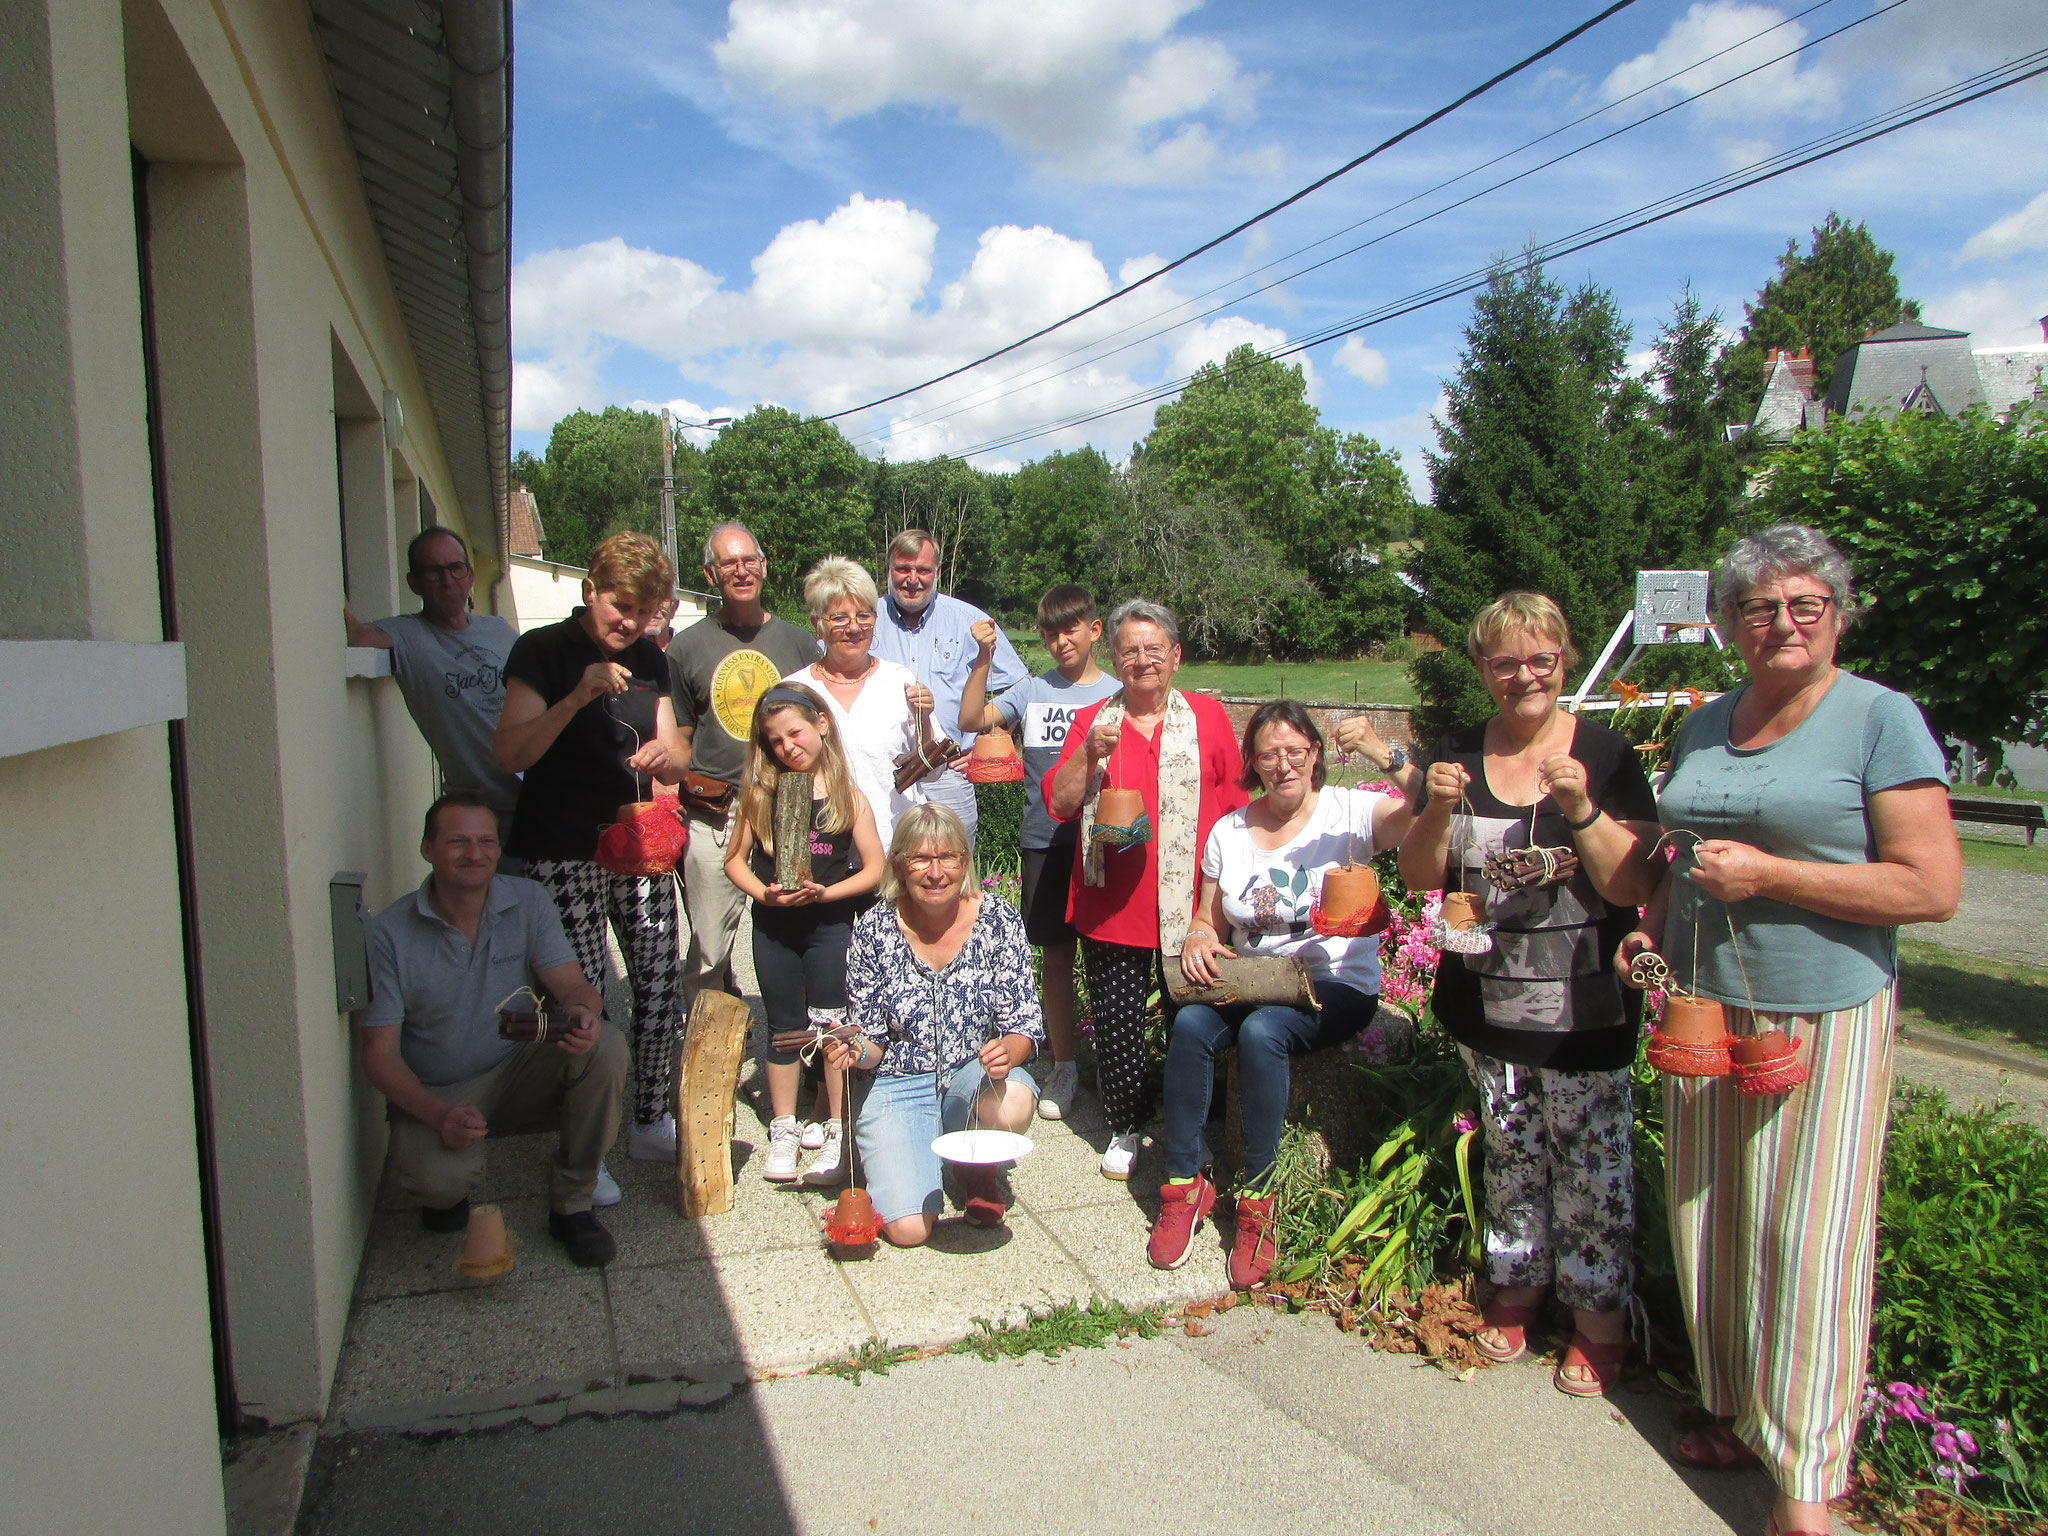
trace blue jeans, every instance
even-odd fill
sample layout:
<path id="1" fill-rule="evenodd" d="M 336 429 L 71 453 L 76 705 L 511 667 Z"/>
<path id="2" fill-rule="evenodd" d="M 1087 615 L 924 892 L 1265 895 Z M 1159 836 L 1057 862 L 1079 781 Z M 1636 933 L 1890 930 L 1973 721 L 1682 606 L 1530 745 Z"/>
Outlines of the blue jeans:
<path id="1" fill-rule="evenodd" d="M 1370 1024 L 1378 1008 L 1379 996 L 1318 979 L 1315 990 L 1322 1007 L 1315 1014 L 1283 1006 L 1235 1007 L 1222 1011 L 1203 1003 L 1180 1007 L 1172 1022 L 1164 1083 L 1166 1156 L 1168 1177 L 1190 1177 L 1202 1171 L 1201 1133 L 1212 1100 L 1216 1057 L 1234 1043 L 1238 1052 L 1238 1077 L 1245 1150 L 1244 1183 L 1254 1187 L 1272 1170 L 1290 1095 L 1290 1057 L 1337 1044 L 1358 1034 Z"/>
<path id="2" fill-rule="evenodd" d="M 943 1098 L 937 1090 L 936 1074 L 874 1076 L 856 1115 L 855 1137 L 867 1189 L 878 1216 L 886 1223 L 922 1212 L 936 1220 L 943 1213 L 942 1164 L 930 1145 L 941 1133 L 968 1129 L 968 1115 L 974 1094 L 984 1085 L 987 1076 L 978 1058 L 955 1067 Z M 1006 1080 L 1018 1082 L 1035 1095 L 1038 1087 L 1026 1067 L 1012 1067 Z"/>

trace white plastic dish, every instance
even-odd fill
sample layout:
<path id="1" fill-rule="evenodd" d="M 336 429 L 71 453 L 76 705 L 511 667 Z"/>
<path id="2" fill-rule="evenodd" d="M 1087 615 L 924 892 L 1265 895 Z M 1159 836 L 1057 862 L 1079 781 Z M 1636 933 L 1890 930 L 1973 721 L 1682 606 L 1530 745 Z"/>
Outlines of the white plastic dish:
<path id="1" fill-rule="evenodd" d="M 968 1165 L 992 1165 L 1016 1161 L 1034 1151 L 1034 1140 L 1021 1134 L 991 1129 L 978 1128 L 944 1134 L 934 1140 L 930 1148 L 942 1161 Z"/>

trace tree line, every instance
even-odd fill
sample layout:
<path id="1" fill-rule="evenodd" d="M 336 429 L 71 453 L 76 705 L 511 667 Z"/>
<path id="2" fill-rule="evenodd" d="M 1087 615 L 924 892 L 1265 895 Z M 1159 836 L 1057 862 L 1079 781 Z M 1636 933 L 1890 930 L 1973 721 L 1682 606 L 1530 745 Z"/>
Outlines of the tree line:
<path id="1" fill-rule="evenodd" d="M 730 518 L 754 527 L 772 556 L 770 600 L 793 612 L 804 570 L 828 552 L 875 560 L 897 530 L 922 525 L 945 541 L 945 588 L 1022 623 L 1048 585 L 1077 580 L 1106 601 L 1142 594 L 1172 606 L 1194 657 L 1359 657 L 1414 629 L 1444 640 L 1411 662 L 1428 730 L 1481 719 L 1492 707 L 1462 657 L 1461 636 L 1477 609 L 1507 587 L 1535 587 L 1559 601 L 1584 649 L 1596 649 L 1631 602 L 1637 569 L 1706 567 L 1739 531 L 1791 515 L 1831 530 L 1873 571 L 1904 570 L 1939 530 L 1979 609 L 2004 566 L 1981 546 L 1986 528 L 2038 537 L 2039 442 L 1993 424 L 1933 421 L 1840 423 L 1771 451 L 1726 429 L 1751 418 L 1766 383 L 1768 349 L 1810 350 L 1822 391 L 1835 358 L 1864 333 L 1920 315 L 1865 226 L 1831 214 L 1804 248 L 1790 241 L 1733 338 L 1687 286 L 1655 333 L 1646 371 L 1628 365 L 1633 336 L 1610 291 L 1590 281 L 1567 289 L 1532 256 L 1499 263 L 1475 301 L 1427 465 L 1431 498 L 1418 505 L 1393 451 L 1323 425 L 1300 370 L 1244 346 L 1200 370 L 1119 465 L 1092 448 L 1054 453 L 1006 473 L 947 460 L 896 462 L 865 459 L 832 424 L 763 405 L 732 423 L 705 449 L 683 444 L 676 453 L 678 535 L 686 574 L 708 528 Z M 659 417 L 612 407 L 557 422 L 544 456 L 519 455 L 512 475 L 537 495 L 551 559 L 577 565 L 613 529 L 658 530 Z M 1937 727 L 1990 749 L 1992 737 L 2039 739 L 2041 663 L 2031 616 L 1961 670 L 1946 667 L 1969 605 L 1946 639 L 1904 641 L 1877 625 L 1851 632 L 1849 659 L 1929 702 Z M 1910 481 L 1938 497 L 1926 529 L 1882 538 L 1865 526 Z M 1726 682 L 1727 661 L 1691 646 L 1655 657 L 1644 676 L 1659 683 Z M 1994 684 L 2023 701 L 2018 713 L 1963 698 Z M 1958 497 L 1985 514 L 1957 521 Z"/>

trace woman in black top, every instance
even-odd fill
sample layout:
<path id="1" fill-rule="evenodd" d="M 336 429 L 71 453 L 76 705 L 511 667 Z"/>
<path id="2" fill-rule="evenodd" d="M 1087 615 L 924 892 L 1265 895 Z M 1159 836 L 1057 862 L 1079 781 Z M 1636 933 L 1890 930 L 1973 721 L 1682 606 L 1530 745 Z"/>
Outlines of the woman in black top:
<path id="1" fill-rule="evenodd" d="M 796 1179 L 801 1133 L 795 1114 L 800 1074 L 800 1045 L 813 1023 L 829 1029 L 844 1023 L 847 1004 L 846 957 L 853 921 L 875 901 L 886 863 L 868 799 L 855 787 L 832 713 L 823 697 L 802 684 L 783 682 L 767 690 L 757 703 L 725 873 L 753 902 L 753 952 L 770 1034 L 766 1068 L 771 1106 L 770 1142 L 763 1177 L 779 1183 Z M 791 891 L 777 882 L 774 813 L 777 787 L 784 772 L 811 774 L 810 877 Z M 844 1177 L 843 1116 L 845 1069 L 826 1065 L 825 1083 L 830 1111 L 822 1147 L 802 1178 L 808 1184 L 834 1184 Z"/>
<path id="2" fill-rule="evenodd" d="M 1476 1347 L 1498 1361 L 1519 1358 L 1542 1291 L 1551 1283 L 1576 1315 L 1576 1333 L 1553 1380 L 1568 1395 L 1599 1395 L 1626 1355 L 1633 1225 L 1631 1068 L 1638 1030 L 1636 998 L 1622 990 L 1610 964 L 1652 882 L 1648 853 L 1658 835 L 1655 800 L 1629 741 L 1557 707 L 1574 654 L 1564 616 L 1548 597 L 1516 591 L 1483 608 L 1469 631 L 1468 651 L 1498 708 L 1488 722 L 1444 737 L 1432 749 L 1423 807 L 1401 848 L 1402 877 L 1416 890 L 1462 889 L 1482 896 L 1492 944 L 1483 954 L 1442 953 L 1431 1008 L 1458 1046 L 1481 1097 L 1485 1142 L 1488 1269 L 1497 1288 Z"/>
<path id="3" fill-rule="evenodd" d="M 583 584 L 584 603 L 567 620 L 521 635 L 505 662 L 505 699 L 492 751 L 500 768 L 524 774 L 507 851 L 527 861 L 527 874 L 550 890 L 586 977 L 602 990 L 606 972 L 606 923 L 618 932 L 632 987 L 635 1072 L 631 1157 L 670 1161 L 677 1155 L 670 1083 L 681 1016 L 677 901 L 673 876 L 615 875 L 594 862 L 599 834 L 623 805 L 650 798 L 653 781 L 675 783 L 686 760 L 669 699 L 667 661 L 645 634 L 673 594 L 673 569 L 657 544 L 643 535 L 619 532 L 598 545 Z"/>

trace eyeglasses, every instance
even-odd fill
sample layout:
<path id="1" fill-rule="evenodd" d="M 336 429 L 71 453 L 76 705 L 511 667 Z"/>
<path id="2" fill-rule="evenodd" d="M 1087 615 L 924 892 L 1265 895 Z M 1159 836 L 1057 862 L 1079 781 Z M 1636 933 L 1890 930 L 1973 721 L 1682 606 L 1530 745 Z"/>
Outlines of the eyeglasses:
<path id="1" fill-rule="evenodd" d="M 957 851 L 937 854 L 915 854 L 906 856 L 904 862 L 912 873 L 921 874 L 936 870 L 946 873 L 958 872 L 964 864 L 965 855 Z"/>
<path id="2" fill-rule="evenodd" d="M 734 557 L 714 561 L 714 569 L 723 574 L 731 574 L 741 571 L 759 571 L 765 569 L 765 556 L 757 555 Z"/>
<path id="3" fill-rule="evenodd" d="M 1785 599 L 1753 599 L 1737 604 L 1737 610 L 1744 624 L 1752 628 L 1768 628 L 1774 626 L 1781 607 L 1787 612 L 1794 624 L 1804 627 L 1818 623 L 1834 600 L 1828 595 L 1804 594 Z"/>
<path id="4" fill-rule="evenodd" d="M 1170 650 L 1162 648 L 1144 647 L 1136 648 L 1118 649 L 1115 654 L 1119 662 L 1138 664 L 1143 663 L 1163 663 L 1170 659 Z"/>
<path id="5" fill-rule="evenodd" d="M 1317 749 L 1308 747 L 1267 749 L 1254 754 L 1252 761 L 1255 767 L 1262 770 L 1270 770 L 1279 766 L 1283 759 L 1289 767 L 1301 767 L 1312 761 L 1317 754 Z"/>
<path id="6" fill-rule="evenodd" d="M 1511 681 L 1525 666 L 1533 679 L 1549 678 L 1556 670 L 1561 660 L 1561 652 L 1549 651 L 1524 657 L 1506 656 L 1492 656 L 1481 658 L 1493 678 L 1502 681 Z"/>
<path id="7" fill-rule="evenodd" d="M 441 564 L 414 567 L 412 573 L 416 578 L 424 581 L 437 579 L 448 580 L 458 580 L 472 568 L 465 559 Z"/>
<path id="8" fill-rule="evenodd" d="M 871 610 L 863 613 L 844 613 L 827 615 L 821 620 L 826 628 L 836 632 L 844 632 L 874 627 L 875 613 Z"/>

